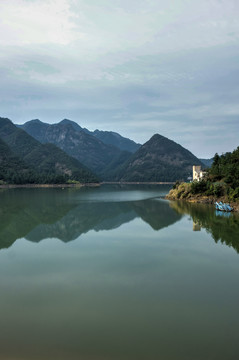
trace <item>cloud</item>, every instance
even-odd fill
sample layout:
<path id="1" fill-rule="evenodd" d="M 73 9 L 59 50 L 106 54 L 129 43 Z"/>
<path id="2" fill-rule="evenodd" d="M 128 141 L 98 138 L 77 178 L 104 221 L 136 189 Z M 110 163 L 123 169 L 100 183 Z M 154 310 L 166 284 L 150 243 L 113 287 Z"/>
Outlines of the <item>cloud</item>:
<path id="1" fill-rule="evenodd" d="M 1 83 L 0 94 L 1 116 L 7 116 L 19 123 L 35 117 L 53 123 L 66 117 L 79 122 L 81 126 L 116 131 L 141 143 L 147 141 L 156 131 L 188 147 L 197 154 L 212 155 L 216 152 L 233 150 L 238 144 L 238 106 L 239 86 L 237 81 L 239 73 L 239 23 L 237 17 L 239 10 L 239 3 L 234 1 L 198 0 L 176 0 L 172 2 L 164 0 L 113 0 L 76 0 L 13 0 L 0 2 L 0 69 Z M 192 139 L 196 134 L 200 134 L 200 145 Z"/>
<path id="2" fill-rule="evenodd" d="M 76 17 L 73 12 L 70 11 L 69 2 L 66 0 L 35 0 L 31 1 L 27 0 L 12 0 L 10 1 L 2 1 L 0 4 L 1 21 L 0 32 L 0 45 L 17 46 L 35 44 L 49 43 L 65 45 L 84 35 L 75 31 L 75 26 L 71 19 Z"/>

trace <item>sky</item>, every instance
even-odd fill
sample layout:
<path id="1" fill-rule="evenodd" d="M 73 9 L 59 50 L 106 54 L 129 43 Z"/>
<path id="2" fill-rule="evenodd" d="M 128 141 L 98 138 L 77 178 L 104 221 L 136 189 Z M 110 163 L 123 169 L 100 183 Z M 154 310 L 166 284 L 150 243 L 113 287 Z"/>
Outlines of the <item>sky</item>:
<path id="1" fill-rule="evenodd" d="M 92 131 L 96 129 L 114 131 L 137 142 L 142 144 L 149 140 L 155 133 L 168 137 L 185 147 L 199 157 L 206 158 L 233 150 L 239 146 L 239 0 L 51 0 L 0 0 L 0 116 L 9 118 L 17 125 L 36 118 L 48 123 L 56 123 L 65 118 L 70 119 Z"/>

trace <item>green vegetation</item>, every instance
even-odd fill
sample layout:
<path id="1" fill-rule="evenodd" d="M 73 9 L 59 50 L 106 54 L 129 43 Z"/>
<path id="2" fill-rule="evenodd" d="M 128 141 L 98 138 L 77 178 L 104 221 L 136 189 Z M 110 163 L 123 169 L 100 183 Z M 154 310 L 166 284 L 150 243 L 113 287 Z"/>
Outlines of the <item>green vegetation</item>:
<path id="1" fill-rule="evenodd" d="M 53 144 L 41 144 L 21 129 L 17 128 L 9 119 L 0 118 L 0 180 L 2 184 L 53 184 L 66 183 L 70 180 L 85 183 L 93 183 L 99 181 L 95 175 L 78 161 L 70 156 Z"/>
<path id="2" fill-rule="evenodd" d="M 217 154 L 215 154 L 211 168 L 207 170 L 206 176 L 200 181 L 195 181 L 191 183 L 182 183 L 177 181 L 168 196 L 169 198 L 182 199 L 188 199 L 199 196 L 211 197 L 212 199 L 223 198 L 227 201 L 235 202 L 239 201 L 239 147 L 231 153 L 229 152 L 220 156 Z"/>
<path id="3" fill-rule="evenodd" d="M 236 201 L 234 200 L 239 200 L 239 146 L 238 148 L 231 153 L 229 152 L 220 156 L 217 154 L 215 154 L 213 164 L 209 172 L 208 180 L 212 183 L 216 182 L 214 186 L 214 191 L 220 194 L 227 195 L 229 200 Z"/>
<path id="4" fill-rule="evenodd" d="M 116 174 L 116 180 L 124 181 L 159 182 L 176 181 L 177 179 L 186 180 L 191 174 L 193 165 L 203 165 L 198 158 L 197 158 L 189 151 L 173 141 L 159 134 L 155 134 L 151 139 L 139 148 L 118 170 Z"/>

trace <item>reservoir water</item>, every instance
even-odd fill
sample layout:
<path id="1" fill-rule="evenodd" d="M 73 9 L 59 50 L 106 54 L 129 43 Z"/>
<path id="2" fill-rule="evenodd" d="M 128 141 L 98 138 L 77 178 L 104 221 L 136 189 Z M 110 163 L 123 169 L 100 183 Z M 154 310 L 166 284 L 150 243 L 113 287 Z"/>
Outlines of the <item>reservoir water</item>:
<path id="1" fill-rule="evenodd" d="M 237 214 L 217 214 L 213 206 L 180 202 L 170 202 L 163 199 L 170 187 L 161 185 L 149 186 L 118 186 L 108 185 L 96 188 L 46 189 L 20 189 L 0 190 L 0 322 L 1 326 L 0 347 L 0 360 L 203 360 L 237 360 L 239 356 L 238 336 L 239 322 L 238 308 L 239 300 L 239 219 Z"/>

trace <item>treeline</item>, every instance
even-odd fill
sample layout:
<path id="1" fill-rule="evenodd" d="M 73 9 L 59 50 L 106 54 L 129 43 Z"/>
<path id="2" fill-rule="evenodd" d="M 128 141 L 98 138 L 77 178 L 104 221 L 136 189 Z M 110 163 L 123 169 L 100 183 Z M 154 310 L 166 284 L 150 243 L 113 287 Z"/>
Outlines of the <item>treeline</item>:
<path id="1" fill-rule="evenodd" d="M 229 152 L 224 154 L 220 156 L 217 153 L 214 157 L 212 166 L 210 170 L 209 171 L 209 179 L 212 181 L 222 181 L 229 185 L 230 185 L 231 188 L 235 189 L 239 187 L 239 147 L 236 147 L 238 148 L 231 153 Z"/>
<path id="2" fill-rule="evenodd" d="M 79 183 L 79 177 L 71 176 L 67 175 L 50 173 L 46 173 L 40 174 L 31 170 L 27 171 L 17 171 L 13 170 L 3 171 L 2 172 L 0 168 L 0 185 L 7 184 L 14 184 L 18 185 L 31 184 L 60 184 L 75 183 Z M 84 183 L 93 183 L 97 182 L 96 178 L 89 175 L 87 179 L 84 173 Z"/>
<path id="3" fill-rule="evenodd" d="M 217 197 L 223 196 L 227 196 L 228 200 L 233 201 L 237 200 L 239 197 L 239 147 L 231 153 L 229 152 L 224 154 L 220 156 L 216 153 L 213 159 L 213 163 L 211 167 L 207 172 L 205 179 L 199 182 L 192 182 L 192 193 L 194 194 L 199 192 L 204 193 L 209 196 L 213 195 Z"/>
<path id="4" fill-rule="evenodd" d="M 36 165 L 35 169 L 32 165 L 27 164 L 20 158 L 15 155 L 4 142 L 0 138 L 0 184 L 15 184 L 19 185 L 28 184 L 55 184 L 66 183 L 79 182 L 90 183 L 97 182 L 98 180 L 93 173 L 92 173 L 85 168 L 72 168 L 69 174 L 59 173 L 53 166 L 52 162 L 49 162 L 49 158 L 45 160 L 44 164 L 39 167 L 39 155 L 34 160 Z M 65 161 L 64 165 L 67 163 Z M 57 170 L 60 171 L 61 169 Z"/>

